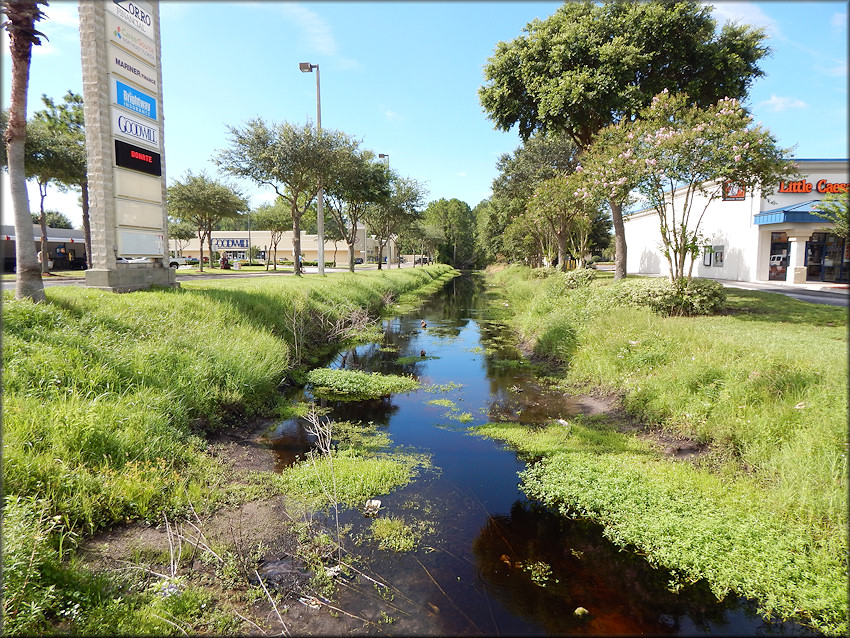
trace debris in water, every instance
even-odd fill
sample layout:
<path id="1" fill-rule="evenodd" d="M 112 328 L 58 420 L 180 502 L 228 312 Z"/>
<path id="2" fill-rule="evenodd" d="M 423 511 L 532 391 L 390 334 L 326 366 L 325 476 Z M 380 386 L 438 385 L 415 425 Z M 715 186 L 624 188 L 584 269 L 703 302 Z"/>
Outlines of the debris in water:
<path id="1" fill-rule="evenodd" d="M 365 504 L 365 509 L 364 514 L 367 516 L 375 516 L 380 508 L 381 506 L 381 500 L 377 499 L 368 499 Z"/>
<path id="2" fill-rule="evenodd" d="M 580 617 L 581 617 L 589 615 L 589 611 L 585 608 L 580 606 L 575 609 L 574 614 L 575 616 Z"/>
<path id="3" fill-rule="evenodd" d="M 319 609 L 321 606 L 321 602 L 317 598 L 313 597 L 300 597 L 298 601 L 312 609 Z"/>
<path id="4" fill-rule="evenodd" d="M 334 578 L 340 575 L 341 571 L 341 565 L 336 565 L 334 566 L 330 566 L 325 569 L 326 576 Z"/>
<path id="5" fill-rule="evenodd" d="M 420 355 L 421 357 L 425 357 L 426 355 L 426 353 L 424 349 L 420 351 Z"/>
<path id="6" fill-rule="evenodd" d="M 423 320 L 421 320 L 421 326 L 423 329 L 428 327 L 425 321 Z"/>

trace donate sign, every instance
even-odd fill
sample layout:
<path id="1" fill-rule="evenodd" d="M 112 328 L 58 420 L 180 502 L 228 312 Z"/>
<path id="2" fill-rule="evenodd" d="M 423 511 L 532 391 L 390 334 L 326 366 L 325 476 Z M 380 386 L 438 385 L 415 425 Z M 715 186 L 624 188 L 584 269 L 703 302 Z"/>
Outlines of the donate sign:
<path id="1" fill-rule="evenodd" d="M 114 97 L 115 103 L 136 113 L 156 121 L 157 117 L 156 99 L 116 79 L 113 84 L 115 93 Z"/>

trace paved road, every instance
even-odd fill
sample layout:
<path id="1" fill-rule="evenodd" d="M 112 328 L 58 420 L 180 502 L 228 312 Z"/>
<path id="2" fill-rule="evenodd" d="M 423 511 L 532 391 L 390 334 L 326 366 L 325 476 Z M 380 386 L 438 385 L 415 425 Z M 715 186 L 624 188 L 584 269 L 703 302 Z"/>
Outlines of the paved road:
<path id="1" fill-rule="evenodd" d="M 839 306 L 848 306 L 848 286 L 834 287 L 823 284 L 810 284 L 800 285 L 778 284 L 770 282 L 742 282 L 727 280 L 719 280 L 725 287 L 754 290 L 783 294 L 796 299 L 812 303 Z M 223 278 L 267 276 L 292 276 L 291 272 L 270 271 L 264 272 L 217 274 L 207 274 L 204 278 Z M 84 285 L 84 279 L 67 279 L 45 280 L 45 287 L 53 286 Z M 14 280 L 3 280 L 2 285 L 2 290 L 14 290 L 15 284 Z M 178 268 L 178 281 L 191 281 L 196 275 L 183 275 Z M 339 272 L 346 272 L 348 268 L 326 268 L 326 273 Z M 357 271 L 377 269 L 375 264 L 357 267 Z M 305 272 L 308 276 L 317 272 L 317 267 L 308 267 Z M 410 264 L 402 264 L 403 268 L 414 267 Z"/>

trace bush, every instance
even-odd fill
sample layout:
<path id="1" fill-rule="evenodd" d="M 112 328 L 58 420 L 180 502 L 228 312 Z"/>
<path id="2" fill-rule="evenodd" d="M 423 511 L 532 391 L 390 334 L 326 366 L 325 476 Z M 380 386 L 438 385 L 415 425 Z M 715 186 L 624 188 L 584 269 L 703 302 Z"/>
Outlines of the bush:
<path id="1" fill-rule="evenodd" d="M 722 312 L 726 304 L 726 291 L 721 283 L 708 279 L 679 279 L 672 283 L 666 280 L 630 280 L 621 289 L 621 299 L 629 304 L 649 307 L 653 311 L 665 316 L 687 316 L 714 315 Z"/>

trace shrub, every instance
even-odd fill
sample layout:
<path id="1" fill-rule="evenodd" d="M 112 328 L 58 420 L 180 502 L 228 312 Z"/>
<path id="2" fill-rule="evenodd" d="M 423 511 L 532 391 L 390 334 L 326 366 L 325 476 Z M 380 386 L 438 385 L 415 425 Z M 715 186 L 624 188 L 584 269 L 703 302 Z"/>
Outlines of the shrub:
<path id="1" fill-rule="evenodd" d="M 726 291 L 721 283 L 708 279 L 679 279 L 673 282 L 657 279 L 655 280 L 630 280 L 621 289 L 621 299 L 629 304 L 645 306 L 664 316 L 693 316 L 718 314 L 726 307 Z"/>

